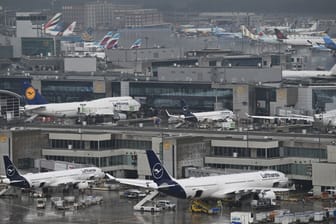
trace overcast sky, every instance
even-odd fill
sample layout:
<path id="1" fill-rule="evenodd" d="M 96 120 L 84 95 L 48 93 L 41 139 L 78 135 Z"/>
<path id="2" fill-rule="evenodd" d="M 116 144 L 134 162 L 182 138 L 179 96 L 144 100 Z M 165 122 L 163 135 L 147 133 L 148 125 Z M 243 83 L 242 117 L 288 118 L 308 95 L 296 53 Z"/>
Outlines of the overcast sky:
<path id="1" fill-rule="evenodd" d="M 200 11 L 228 11 L 261 12 L 286 12 L 293 13 L 291 12 L 312 13 L 321 13 L 336 14 L 336 0 L 115 0 L 112 2 L 132 2 L 141 4 L 147 8 L 157 8 L 163 10 L 177 10 Z M 52 2 L 57 6 L 75 3 L 81 3 L 94 0 L 1 0 L 0 5 L 8 9 L 27 10 L 47 8 L 51 8 Z M 108 2 L 112 0 L 104 0 Z"/>

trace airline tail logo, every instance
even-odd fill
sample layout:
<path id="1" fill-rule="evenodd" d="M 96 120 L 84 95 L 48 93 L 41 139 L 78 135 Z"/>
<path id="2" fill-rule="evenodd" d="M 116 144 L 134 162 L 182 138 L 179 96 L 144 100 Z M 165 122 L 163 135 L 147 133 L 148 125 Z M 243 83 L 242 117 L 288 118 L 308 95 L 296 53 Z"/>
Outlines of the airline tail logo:
<path id="1" fill-rule="evenodd" d="M 120 35 L 121 34 L 117 33 L 115 34 L 114 34 L 112 38 L 108 40 L 107 44 L 106 45 L 106 49 L 112 49 L 117 48 L 117 46 L 119 41 Z"/>
<path id="2" fill-rule="evenodd" d="M 141 39 L 137 39 L 132 45 L 130 48 L 131 49 L 136 49 L 141 47 L 141 44 L 142 40 Z"/>
<path id="3" fill-rule="evenodd" d="M 8 177 L 11 177 L 15 175 L 16 171 L 15 167 L 13 165 L 9 165 L 6 170 L 6 173 Z"/>
<path id="4" fill-rule="evenodd" d="M 101 46 L 105 46 L 107 43 L 111 38 L 113 36 L 111 31 L 107 33 L 100 42 L 99 45 Z"/>
<path id="5" fill-rule="evenodd" d="M 287 38 L 279 29 L 275 29 L 275 33 L 277 38 L 282 40 L 283 39 L 287 39 Z"/>
<path id="6" fill-rule="evenodd" d="M 153 166 L 152 171 L 152 176 L 156 179 L 161 179 L 163 175 L 163 168 L 161 164 L 159 163 L 157 163 Z"/>
<path id="7" fill-rule="evenodd" d="M 25 92 L 25 95 L 26 99 L 31 100 L 33 100 L 35 98 L 36 94 L 36 93 L 35 89 L 31 86 L 27 88 Z"/>
<path id="8" fill-rule="evenodd" d="M 54 26 L 60 21 L 62 14 L 60 13 L 58 13 L 53 17 L 45 24 L 43 28 L 46 30 L 52 27 L 53 26 Z"/>

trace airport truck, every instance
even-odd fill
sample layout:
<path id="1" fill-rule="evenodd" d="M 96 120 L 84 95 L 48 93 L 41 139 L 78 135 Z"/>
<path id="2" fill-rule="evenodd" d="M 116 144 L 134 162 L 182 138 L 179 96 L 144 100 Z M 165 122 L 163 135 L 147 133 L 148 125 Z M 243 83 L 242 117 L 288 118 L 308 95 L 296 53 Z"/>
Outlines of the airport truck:
<path id="1" fill-rule="evenodd" d="M 233 224 L 249 224 L 253 223 L 253 214 L 250 212 L 231 212 L 230 217 L 230 223 Z"/>

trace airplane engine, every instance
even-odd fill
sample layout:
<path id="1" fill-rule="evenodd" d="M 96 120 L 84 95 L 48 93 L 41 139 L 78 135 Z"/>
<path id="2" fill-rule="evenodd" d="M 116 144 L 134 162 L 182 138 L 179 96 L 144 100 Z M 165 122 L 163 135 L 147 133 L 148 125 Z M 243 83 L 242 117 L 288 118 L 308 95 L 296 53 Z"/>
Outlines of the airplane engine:
<path id="1" fill-rule="evenodd" d="M 89 186 L 88 182 L 81 182 L 79 183 L 75 186 L 79 189 L 85 189 L 89 187 Z"/>
<path id="2" fill-rule="evenodd" d="M 127 115 L 123 113 L 116 113 L 114 117 L 116 120 L 126 120 L 127 119 Z"/>
<path id="3" fill-rule="evenodd" d="M 7 178 L 5 178 L 1 180 L 1 183 L 9 185 L 11 181 Z"/>
<path id="4" fill-rule="evenodd" d="M 258 194 L 258 198 L 261 199 L 268 199 L 270 200 L 272 205 L 275 205 L 276 195 L 274 191 L 265 191 L 267 192 L 262 192 Z"/>

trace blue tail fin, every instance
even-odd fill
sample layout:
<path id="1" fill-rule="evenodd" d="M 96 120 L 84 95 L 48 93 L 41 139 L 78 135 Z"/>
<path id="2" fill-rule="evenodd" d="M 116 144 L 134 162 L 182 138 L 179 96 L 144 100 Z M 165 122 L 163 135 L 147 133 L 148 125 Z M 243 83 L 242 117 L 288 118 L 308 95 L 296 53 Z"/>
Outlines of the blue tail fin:
<path id="1" fill-rule="evenodd" d="M 27 104 L 31 105 L 35 105 L 46 104 L 48 103 L 46 99 L 38 92 L 38 90 L 33 87 L 30 83 L 26 82 L 24 82 L 23 85 L 23 95 L 25 100 Z"/>
<path id="2" fill-rule="evenodd" d="M 336 44 L 327 34 L 324 38 L 323 36 L 323 39 L 325 43 L 325 47 L 329 48 L 333 50 L 336 50 Z"/>
<path id="3" fill-rule="evenodd" d="M 29 188 L 30 186 L 27 180 L 22 176 L 20 174 L 17 169 L 9 158 L 9 157 L 5 155 L 3 156 L 4 162 L 6 175 L 9 180 L 11 185 L 23 188 Z"/>
<path id="4" fill-rule="evenodd" d="M 177 183 L 169 174 L 165 168 L 163 166 L 154 151 L 150 150 L 146 150 L 147 157 L 149 162 L 151 172 L 153 180 L 158 186 L 158 190 L 166 194 L 176 197 L 185 199 L 188 196 L 182 186 Z"/>
<path id="5" fill-rule="evenodd" d="M 168 184 L 174 180 L 172 178 L 163 166 L 154 151 L 150 150 L 147 150 L 146 152 L 150 167 L 152 176 L 155 183 L 157 183 L 160 187 L 160 185 L 165 183 Z"/>

